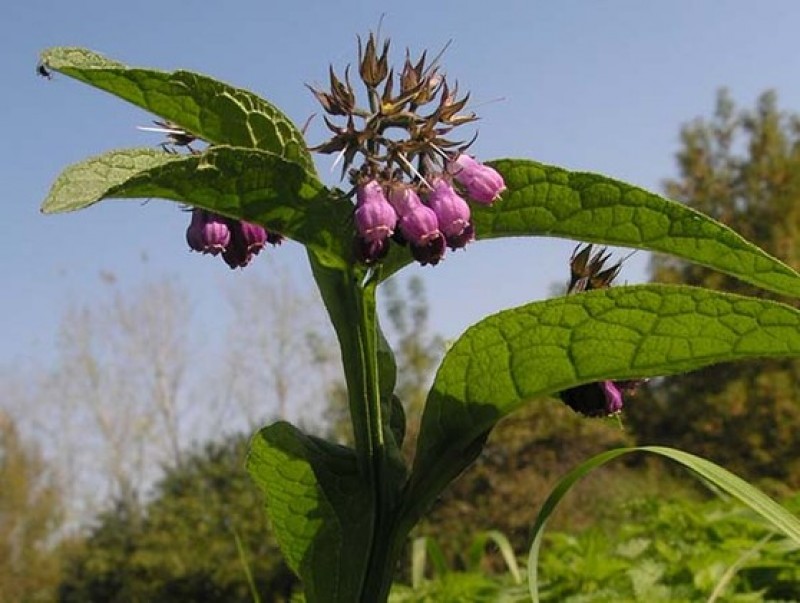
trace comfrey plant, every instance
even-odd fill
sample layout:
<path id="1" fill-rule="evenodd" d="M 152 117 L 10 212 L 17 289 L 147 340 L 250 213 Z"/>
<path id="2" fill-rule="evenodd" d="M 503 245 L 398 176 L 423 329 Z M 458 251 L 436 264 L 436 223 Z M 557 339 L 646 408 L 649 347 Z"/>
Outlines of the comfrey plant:
<path id="1" fill-rule="evenodd" d="M 572 258 L 570 294 L 509 309 L 483 319 L 460 336 L 447 351 L 427 397 L 412 467 L 407 467 L 399 450 L 405 434 L 403 403 L 395 394 L 396 364 L 376 316 L 376 290 L 384 280 L 413 263 L 434 265 L 472 241 L 498 237 L 553 236 L 664 252 L 725 272 L 763 289 L 789 297 L 800 298 L 800 275 L 717 221 L 650 192 L 599 174 L 574 172 L 523 158 L 480 162 L 470 154 L 469 144 L 452 138 L 457 127 L 477 119 L 434 61 L 407 58 L 396 70 L 389 65 L 389 44 L 371 36 L 359 48 L 357 86 L 352 86 L 350 69 L 340 78 L 331 68 L 329 90 L 311 90 L 324 109 L 331 138 L 309 147 L 300 129 L 272 104 L 252 93 L 193 72 L 132 68 L 81 48 L 55 48 L 42 53 L 41 69 L 66 75 L 111 93 L 155 114 L 167 139 L 162 149 L 142 148 L 109 152 L 65 169 L 42 206 L 45 213 L 79 210 L 107 198 L 165 198 L 193 208 L 186 238 L 192 250 L 220 256 L 232 267 L 245 267 L 265 245 L 287 239 L 303 245 L 341 347 L 355 446 L 350 449 L 310 436 L 284 421 L 263 428 L 253 439 L 247 463 L 251 475 L 264 494 L 274 530 L 288 564 L 300 576 L 307 601 L 384 601 L 401 551 L 409 533 L 443 489 L 478 456 L 492 428 L 504 416 L 533 399 L 552 393 L 584 415 L 601 416 L 620 412 L 624 396 L 643 379 L 745 358 L 800 355 L 800 311 L 782 303 L 689 287 L 654 285 L 609 287 L 620 266 L 605 267 L 607 253 L 583 246 Z M 666 449 L 649 449 L 676 459 L 763 512 L 782 530 L 800 541 L 799 522 L 744 483 L 701 459 Z M 310 154 L 312 150 L 335 155 L 348 185 L 341 189 L 321 183 Z M 566 488 L 560 488 L 546 504 L 534 528 L 537 544 L 545 520 Z M 535 598 L 536 555 L 532 553 L 528 573 Z M 626 451 L 612 451 L 593 465 Z"/>

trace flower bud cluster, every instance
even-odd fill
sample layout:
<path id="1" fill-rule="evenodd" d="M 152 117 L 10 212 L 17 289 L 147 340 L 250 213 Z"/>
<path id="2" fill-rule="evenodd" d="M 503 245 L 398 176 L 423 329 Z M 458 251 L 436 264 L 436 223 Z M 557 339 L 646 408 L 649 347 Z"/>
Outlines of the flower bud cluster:
<path id="1" fill-rule="evenodd" d="M 426 52 L 414 63 L 407 53 L 403 67 L 396 72 L 389 65 L 389 40 L 381 44 L 371 34 L 365 45 L 359 40 L 358 74 L 366 94 L 366 107 L 360 107 L 347 68 L 342 80 L 329 68 L 330 87 L 327 91 L 310 88 L 326 113 L 325 123 L 333 135 L 330 140 L 312 149 L 325 154 L 338 154 L 343 166 L 342 175 L 348 175 L 355 194 L 354 222 L 356 227 L 355 256 L 361 263 L 372 264 L 379 261 L 388 253 L 392 241 L 408 245 L 414 258 L 422 264 L 436 265 L 444 256 L 447 247 L 457 250 L 476 238 L 467 199 L 486 205 L 494 203 L 505 189 L 504 178 L 495 170 L 463 152 L 469 145 L 446 138 L 455 127 L 477 120 L 476 114 L 462 112 L 470 95 L 459 97 L 456 85 L 452 89 L 434 61 L 426 66 Z M 345 118 L 338 125 L 330 117 Z"/>
<path id="2" fill-rule="evenodd" d="M 607 380 L 606 381 L 589 383 L 565 390 L 559 393 L 562 400 L 575 411 L 590 417 L 598 417 L 618 414 L 623 409 L 623 399 L 625 394 L 633 395 L 644 380 L 617 381 Z M 606 268 L 605 264 L 610 257 L 605 248 L 599 250 L 592 256 L 593 245 L 589 244 L 579 251 L 577 247 L 570 261 L 570 280 L 567 293 L 575 293 L 597 289 L 608 288 L 621 269 L 621 261 Z"/>
<path id="3" fill-rule="evenodd" d="M 202 209 L 194 208 L 192 212 L 191 222 L 186 232 L 186 240 L 192 250 L 206 254 L 219 255 L 231 269 L 243 268 L 249 264 L 253 257 L 259 253 L 267 243 L 275 245 L 280 244 L 284 238 L 280 234 L 269 232 L 259 225 L 224 217 Z"/>

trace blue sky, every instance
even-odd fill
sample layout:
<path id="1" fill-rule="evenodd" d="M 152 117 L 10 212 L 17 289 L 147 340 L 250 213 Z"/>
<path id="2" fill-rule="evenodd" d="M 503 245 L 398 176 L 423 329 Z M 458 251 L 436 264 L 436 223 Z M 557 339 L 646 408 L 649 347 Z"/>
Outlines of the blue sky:
<path id="1" fill-rule="evenodd" d="M 0 110 L 5 143 L 0 147 L 3 218 L 0 228 L 3 294 L 0 298 L 0 368 L 48 361 L 64 306 L 87 303 L 105 294 L 102 273 L 112 273 L 121 289 L 164 278 L 178 279 L 195 303 L 197 323 L 210 330 L 224 309 L 225 291 L 241 285 L 251 271 L 269 270 L 268 262 L 257 261 L 245 271 L 231 272 L 221 261 L 189 253 L 183 238 L 188 217 L 169 202 L 108 201 L 75 215 L 41 216 L 37 210 L 52 181 L 66 165 L 113 148 L 152 145 L 158 140 L 134 129 L 149 122 L 150 115 L 61 75 L 48 82 L 34 75 L 39 50 L 56 45 L 81 45 L 133 65 L 196 70 L 260 93 L 301 124 L 317 107 L 303 83 L 324 83 L 329 62 L 339 69 L 355 58 L 355 36 L 374 28 L 385 12 L 383 31 L 392 37 L 398 59 L 403 48 L 437 50 L 453 39 L 443 61 L 448 76 L 470 90 L 482 116 L 474 152 L 481 158 L 526 157 L 571 168 L 605 173 L 653 189 L 674 173 L 680 123 L 712 111 L 716 89 L 726 85 L 740 104 L 750 105 L 763 89 L 777 89 L 783 109 L 800 108 L 799 2 L 792 1 L 602 0 L 486 2 L 251 2 L 61 2 L 31 0 L 6 4 L 0 24 L 0 71 L 4 79 Z M 410 268 L 425 277 L 435 328 L 451 338 L 484 314 L 547 296 L 550 284 L 565 280 L 567 260 L 574 243 L 540 239 L 479 242 L 434 268 Z M 301 248 L 289 243 L 274 252 L 275 260 L 311 287 Z M 628 262 L 622 278 L 632 283 L 646 280 L 646 256 L 640 253 Z M 319 168 L 327 175 L 330 162 L 322 157 Z"/>

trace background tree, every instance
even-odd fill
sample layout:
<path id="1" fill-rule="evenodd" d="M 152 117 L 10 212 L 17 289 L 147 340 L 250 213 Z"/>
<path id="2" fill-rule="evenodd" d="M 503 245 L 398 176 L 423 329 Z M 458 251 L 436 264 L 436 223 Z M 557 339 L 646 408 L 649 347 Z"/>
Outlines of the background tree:
<path id="1" fill-rule="evenodd" d="M 22 439 L 11 417 L 0 409 L 0 603 L 25 603 L 51 600 L 59 578 L 60 564 L 54 547 L 61 524 L 61 494 L 51 468 L 46 465 L 37 448 Z"/>
<path id="2" fill-rule="evenodd" d="M 252 575 L 253 585 L 263 601 L 287 601 L 297 581 L 283 562 L 263 511 L 263 501 L 244 470 L 247 437 L 235 435 L 184 455 L 182 464 L 166 468 L 164 477 L 157 483 L 152 500 L 140 512 L 121 501 L 113 508 L 100 515 L 83 545 L 67 557 L 65 577 L 60 587 L 60 602 L 153 602 L 197 601 L 227 603 L 253 603 L 247 571 Z"/>
<path id="3" fill-rule="evenodd" d="M 190 310 L 188 302 L 174 282 L 149 283 L 131 293 L 115 287 L 108 299 L 67 309 L 61 324 L 55 366 L 32 394 L 41 410 L 37 425 L 50 436 L 48 442 L 55 457 L 65 461 L 60 467 L 75 518 L 85 517 L 109 499 L 124 500 L 127 506 L 136 504 L 149 483 L 156 478 L 160 463 L 179 464 L 182 446 L 187 435 L 190 403 L 187 368 L 190 358 L 188 332 Z"/>
<path id="4" fill-rule="evenodd" d="M 686 375 L 651 382 L 649 398 L 628 406 L 629 420 L 641 443 L 658 443 L 678 447 L 709 458 L 750 479 L 767 478 L 790 488 L 800 487 L 800 408 L 796 403 L 800 364 L 797 360 L 779 360 L 717 365 Z M 665 184 L 667 194 L 733 227 L 741 234 L 796 269 L 800 264 L 800 117 L 780 111 L 773 91 L 762 94 L 752 110 L 738 110 L 726 90 L 719 92 L 715 114 L 711 119 L 696 119 L 681 130 L 681 148 L 677 155 L 679 175 Z M 768 295 L 730 277 L 671 258 L 655 256 L 650 269 L 654 281 L 706 286 L 751 295 Z"/>
<path id="5" fill-rule="evenodd" d="M 319 429 L 321 422 L 312 419 L 322 414 L 323 406 L 319 401 L 323 387 L 327 386 L 329 374 L 316 375 L 309 371 L 309 365 L 314 363 L 316 355 L 331 355 L 334 360 L 338 359 L 335 341 L 331 327 L 324 319 L 321 303 L 308 292 L 300 289 L 287 271 L 268 256 L 266 272 L 248 272 L 241 275 L 245 282 L 229 291 L 228 302 L 232 311 L 228 328 L 228 341 L 236 343 L 225 350 L 218 400 L 221 411 L 220 423 L 238 422 L 244 417 L 246 428 L 253 432 L 270 417 L 296 421 L 302 416 L 306 425 Z"/>

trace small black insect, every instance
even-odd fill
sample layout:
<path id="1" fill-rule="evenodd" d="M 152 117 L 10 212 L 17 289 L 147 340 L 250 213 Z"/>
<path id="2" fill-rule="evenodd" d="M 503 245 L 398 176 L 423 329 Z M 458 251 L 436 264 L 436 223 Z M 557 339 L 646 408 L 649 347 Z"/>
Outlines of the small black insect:
<path id="1" fill-rule="evenodd" d="M 39 63 L 36 69 L 36 73 L 40 76 L 50 80 L 53 78 L 52 74 L 43 63 Z"/>
<path id="2" fill-rule="evenodd" d="M 36 73 L 40 76 L 48 79 L 52 79 L 52 74 L 47 68 L 44 64 L 39 64 L 36 69 Z"/>

